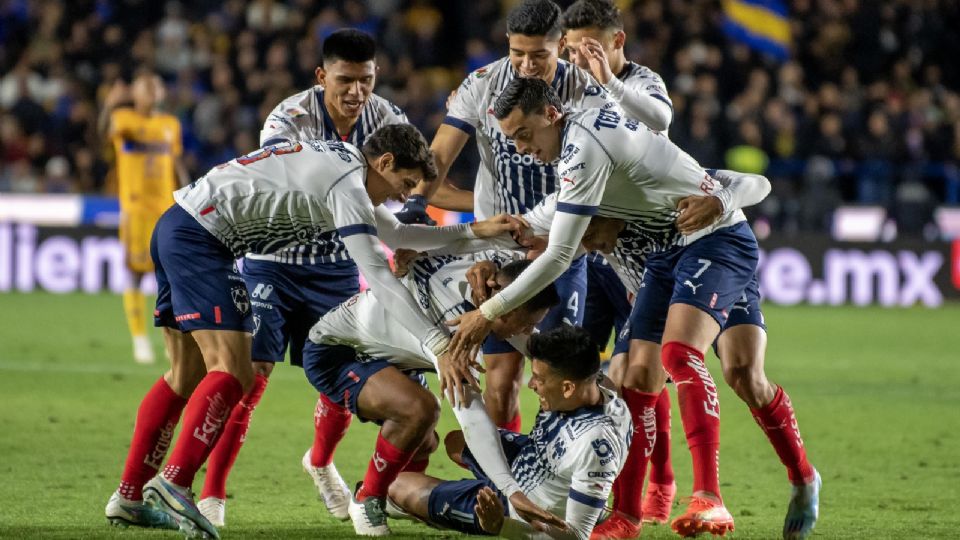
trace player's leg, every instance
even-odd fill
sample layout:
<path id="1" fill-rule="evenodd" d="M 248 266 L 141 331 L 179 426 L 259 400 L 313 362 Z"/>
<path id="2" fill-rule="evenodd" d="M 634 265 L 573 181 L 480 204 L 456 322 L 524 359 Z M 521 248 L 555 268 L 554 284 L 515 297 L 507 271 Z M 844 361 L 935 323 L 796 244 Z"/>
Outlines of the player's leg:
<path id="1" fill-rule="evenodd" d="M 367 378 L 357 397 L 356 409 L 360 417 L 383 423 L 375 444 L 375 450 L 363 479 L 350 506 L 350 515 L 357 533 L 363 535 L 378 535 L 389 534 L 385 512 L 386 498 L 389 486 L 403 469 L 407 467 L 417 453 L 419 448 L 433 438 L 433 431 L 439 416 L 439 404 L 431 393 L 392 366 L 386 366 Z"/>
<path id="2" fill-rule="evenodd" d="M 649 471 L 649 478 L 642 504 L 643 523 L 650 523 L 663 524 L 668 522 L 676 494 L 676 483 L 671 458 L 671 406 L 669 388 L 665 385 L 658 397 L 655 407 L 656 429 L 656 438 L 650 458 Z"/>
<path id="3" fill-rule="evenodd" d="M 421 473 L 411 472 L 401 472 L 391 484 L 388 491 L 388 508 L 395 507 L 404 513 L 425 522 L 429 520 L 429 504 L 430 496 L 434 488 L 442 483 L 442 480 Z M 390 517 L 400 517 L 400 513 L 393 510 Z"/>
<path id="4" fill-rule="evenodd" d="M 734 307 L 726 326 L 718 339 L 717 351 L 722 363 L 725 380 L 750 409 L 755 420 L 764 432 L 787 471 L 792 491 L 783 530 L 784 538 L 806 538 L 812 531 L 818 518 L 819 493 L 821 481 L 816 471 L 809 462 L 790 398 L 783 388 L 768 381 L 764 371 L 764 360 L 767 339 L 755 284 Z"/>
<path id="5" fill-rule="evenodd" d="M 120 234 L 121 241 L 125 251 L 125 264 L 129 272 L 128 281 L 122 295 L 125 316 L 133 342 L 134 358 L 137 363 L 150 364 L 155 361 L 154 353 L 146 330 L 146 308 L 144 296 L 140 288 L 144 274 L 154 270 L 150 256 L 150 242 L 152 230 L 157 220 L 155 216 L 145 214 L 143 210 L 125 210 L 121 215 Z"/>
<path id="6" fill-rule="evenodd" d="M 523 384 L 523 373 L 524 361 L 523 356 L 508 343 L 491 336 L 483 344 L 483 358 L 486 371 L 483 398 L 486 409 L 492 420 L 497 426 L 512 431 L 519 432 L 522 428 L 522 418 L 520 412 L 519 392 Z"/>

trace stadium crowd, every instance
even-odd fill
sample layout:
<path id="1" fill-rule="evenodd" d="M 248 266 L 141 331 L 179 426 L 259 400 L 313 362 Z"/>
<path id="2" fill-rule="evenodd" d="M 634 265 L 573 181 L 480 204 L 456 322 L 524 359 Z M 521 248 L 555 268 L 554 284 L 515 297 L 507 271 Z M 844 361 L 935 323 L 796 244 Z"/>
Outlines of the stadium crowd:
<path id="1" fill-rule="evenodd" d="M 0 192 L 115 193 L 109 171 L 110 151 L 96 129 L 99 106 L 117 79 L 129 80 L 137 67 L 153 67 L 167 85 L 166 109 L 181 119 L 187 168 L 193 176 L 256 146 L 261 121 L 279 100 L 313 84 L 321 40 L 340 27 L 351 26 L 376 34 L 380 46 L 377 93 L 397 103 L 429 138 L 443 119 L 448 92 L 470 71 L 505 53 L 503 16 L 512 1 L 435 2 L 424 0 L 328 1 L 290 0 L 147 2 L 137 0 L 49 1 L 9 0 L 0 5 Z M 767 174 L 775 189 L 760 210 L 780 230 L 820 230 L 827 226 L 832 208 L 846 202 L 885 205 L 906 222 L 926 223 L 936 204 L 960 204 L 960 65 L 955 59 L 960 51 L 960 1 L 950 0 L 907 1 L 797 0 L 789 2 L 793 39 L 791 60 L 781 64 L 724 37 L 720 4 L 712 0 L 620 2 L 625 15 L 628 57 L 664 75 L 676 112 L 669 135 L 701 163 Z M 452 179 L 472 180 L 477 158 L 465 155 Z"/>

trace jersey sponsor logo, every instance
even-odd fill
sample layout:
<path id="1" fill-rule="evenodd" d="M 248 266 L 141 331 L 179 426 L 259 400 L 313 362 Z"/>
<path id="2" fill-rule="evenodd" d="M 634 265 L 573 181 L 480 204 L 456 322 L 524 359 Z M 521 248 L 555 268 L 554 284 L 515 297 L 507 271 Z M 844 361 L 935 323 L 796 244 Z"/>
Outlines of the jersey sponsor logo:
<path id="1" fill-rule="evenodd" d="M 565 172 L 570 173 L 585 168 L 585 162 L 581 162 L 569 168 L 567 168 Z"/>
<path id="2" fill-rule="evenodd" d="M 597 85 L 591 85 L 586 86 L 584 90 L 585 95 L 590 96 L 598 96 L 602 94 L 603 90 Z"/>
<path id="3" fill-rule="evenodd" d="M 274 289 L 273 284 L 258 283 L 254 289 L 252 293 L 252 298 L 257 298 L 263 300 L 267 300 L 272 293 Z"/>
<path id="4" fill-rule="evenodd" d="M 546 164 L 532 155 L 530 154 L 521 154 L 509 151 L 503 150 L 499 153 L 499 159 L 502 161 L 512 163 L 516 165 L 527 166 L 545 166 Z"/>
<path id="5" fill-rule="evenodd" d="M 568 143 L 561 152 L 560 159 L 562 163 L 566 164 L 570 162 L 572 157 L 580 152 L 580 148 L 572 143 Z M 570 170 L 576 170 L 575 168 Z"/>
<path id="6" fill-rule="evenodd" d="M 230 411 L 222 394 L 219 392 L 211 397 L 207 396 L 208 404 L 208 408 L 202 425 L 194 429 L 193 436 L 205 444 L 206 446 L 211 447 L 218 434 L 227 415 Z"/>
<path id="7" fill-rule="evenodd" d="M 594 123 L 593 126 L 598 131 L 602 128 L 616 128 L 622 118 L 618 113 L 612 110 L 600 110 Z"/>
<path id="8" fill-rule="evenodd" d="M 250 307 L 250 303 L 246 288 L 241 286 L 231 288 L 231 297 L 237 311 L 243 315 L 248 314 Z"/>
<path id="9" fill-rule="evenodd" d="M 588 478 L 598 478 L 602 479 L 609 478 L 615 478 L 618 472 L 610 471 L 587 471 Z"/>
<path id="10" fill-rule="evenodd" d="M 709 415 L 719 420 L 719 399 L 716 385 L 709 372 L 702 361 L 692 354 L 688 353 L 688 358 L 687 365 L 695 371 L 703 384 L 707 397 L 703 402 L 704 412 Z"/>
<path id="11" fill-rule="evenodd" d="M 591 445 L 599 460 L 600 465 L 603 466 L 610 462 L 613 458 L 613 448 L 610 442 L 604 438 L 599 438 L 592 441 Z"/>

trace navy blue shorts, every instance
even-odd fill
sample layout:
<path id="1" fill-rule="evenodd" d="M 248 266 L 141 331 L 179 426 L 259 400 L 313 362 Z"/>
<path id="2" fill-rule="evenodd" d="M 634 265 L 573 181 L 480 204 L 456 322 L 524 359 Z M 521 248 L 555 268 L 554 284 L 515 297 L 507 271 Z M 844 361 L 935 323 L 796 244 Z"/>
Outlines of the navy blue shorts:
<path id="1" fill-rule="evenodd" d="M 359 290 L 359 274 L 355 263 L 351 261 L 318 265 L 297 265 L 245 258 L 241 272 L 250 294 L 254 325 L 252 357 L 255 361 L 282 362 L 289 343 L 291 364 L 302 365 L 303 350 L 310 328 L 328 311 L 347 300 Z"/>
<path id="2" fill-rule="evenodd" d="M 763 324 L 759 311 L 759 296 L 756 286 L 756 269 L 758 258 L 757 242 L 748 224 L 742 223 L 716 231 L 690 245 L 665 252 L 652 254 L 648 257 L 642 285 L 637 295 L 629 320 L 628 339 L 640 339 L 657 343 L 661 341 L 670 304 L 681 303 L 691 305 L 707 313 L 716 320 L 722 329 L 727 327 L 731 309 L 749 293 L 746 302 L 754 304 L 753 316 Z M 738 313 L 737 324 L 745 323 Z"/>
<path id="3" fill-rule="evenodd" d="M 583 327 L 588 331 L 600 350 L 605 349 L 614 331 L 619 335 L 631 312 L 631 305 L 628 298 L 628 293 L 621 279 L 612 266 L 607 263 L 599 253 L 592 253 L 587 256 L 587 291 Z"/>
<path id="4" fill-rule="evenodd" d="M 253 332 L 253 324 L 247 289 L 235 263 L 235 258 L 231 251 L 205 229 L 178 204 L 174 204 L 158 219 L 151 241 L 151 255 L 155 268 L 158 290 L 154 319 L 155 326 L 167 327 L 184 332 L 196 330 L 233 330 Z"/>
<path id="5" fill-rule="evenodd" d="M 430 522 L 443 527 L 474 535 L 490 535 L 480 528 L 474 511 L 477 501 L 477 494 L 483 487 L 490 487 L 497 494 L 504 506 L 504 514 L 508 515 L 508 503 L 506 498 L 484 474 L 466 447 L 460 456 L 477 478 L 442 482 L 432 490 L 428 500 L 428 517 Z M 501 441 L 508 463 L 513 461 L 528 436 L 504 430 L 499 430 Z"/>
<path id="6" fill-rule="evenodd" d="M 307 339 L 303 351 L 303 368 L 308 379 L 317 391 L 327 396 L 333 401 L 343 406 L 362 421 L 370 421 L 359 414 L 357 401 L 363 387 L 372 376 L 393 365 L 386 360 L 373 358 L 360 358 L 353 348 L 343 345 L 318 344 Z M 426 379 L 421 371 L 412 370 L 406 372 L 409 378 L 428 389 Z"/>
<path id="7" fill-rule="evenodd" d="M 541 331 L 549 330 L 557 327 L 564 323 L 577 326 L 583 322 L 587 293 L 587 283 L 586 256 L 582 256 L 573 261 L 571 265 L 554 283 L 560 299 L 560 303 L 549 311 L 545 317 L 537 327 Z M 514 352 L 516 349 L 506 341 L 490 334 L 482 346 L 483 354 L 492 354 Z"/>

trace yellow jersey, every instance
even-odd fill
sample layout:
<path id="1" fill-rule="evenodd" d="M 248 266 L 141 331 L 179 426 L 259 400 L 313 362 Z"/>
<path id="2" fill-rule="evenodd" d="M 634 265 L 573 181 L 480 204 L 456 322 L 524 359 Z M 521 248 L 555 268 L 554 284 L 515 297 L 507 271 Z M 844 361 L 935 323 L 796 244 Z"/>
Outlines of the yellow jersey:
<path id="1" fill-rule="evenodd" d="M 121 207 L 126 211 L 161 213 L 173 204 L 172 192 L 177 188 L 175 161 L 182 153 L 181 127 L 177 118 L 169 114 L 155 113 L 145 117 L 127 106 L 114 110 L 111 114 L 111 138 L 115 153 L 115 162 Z"/>

